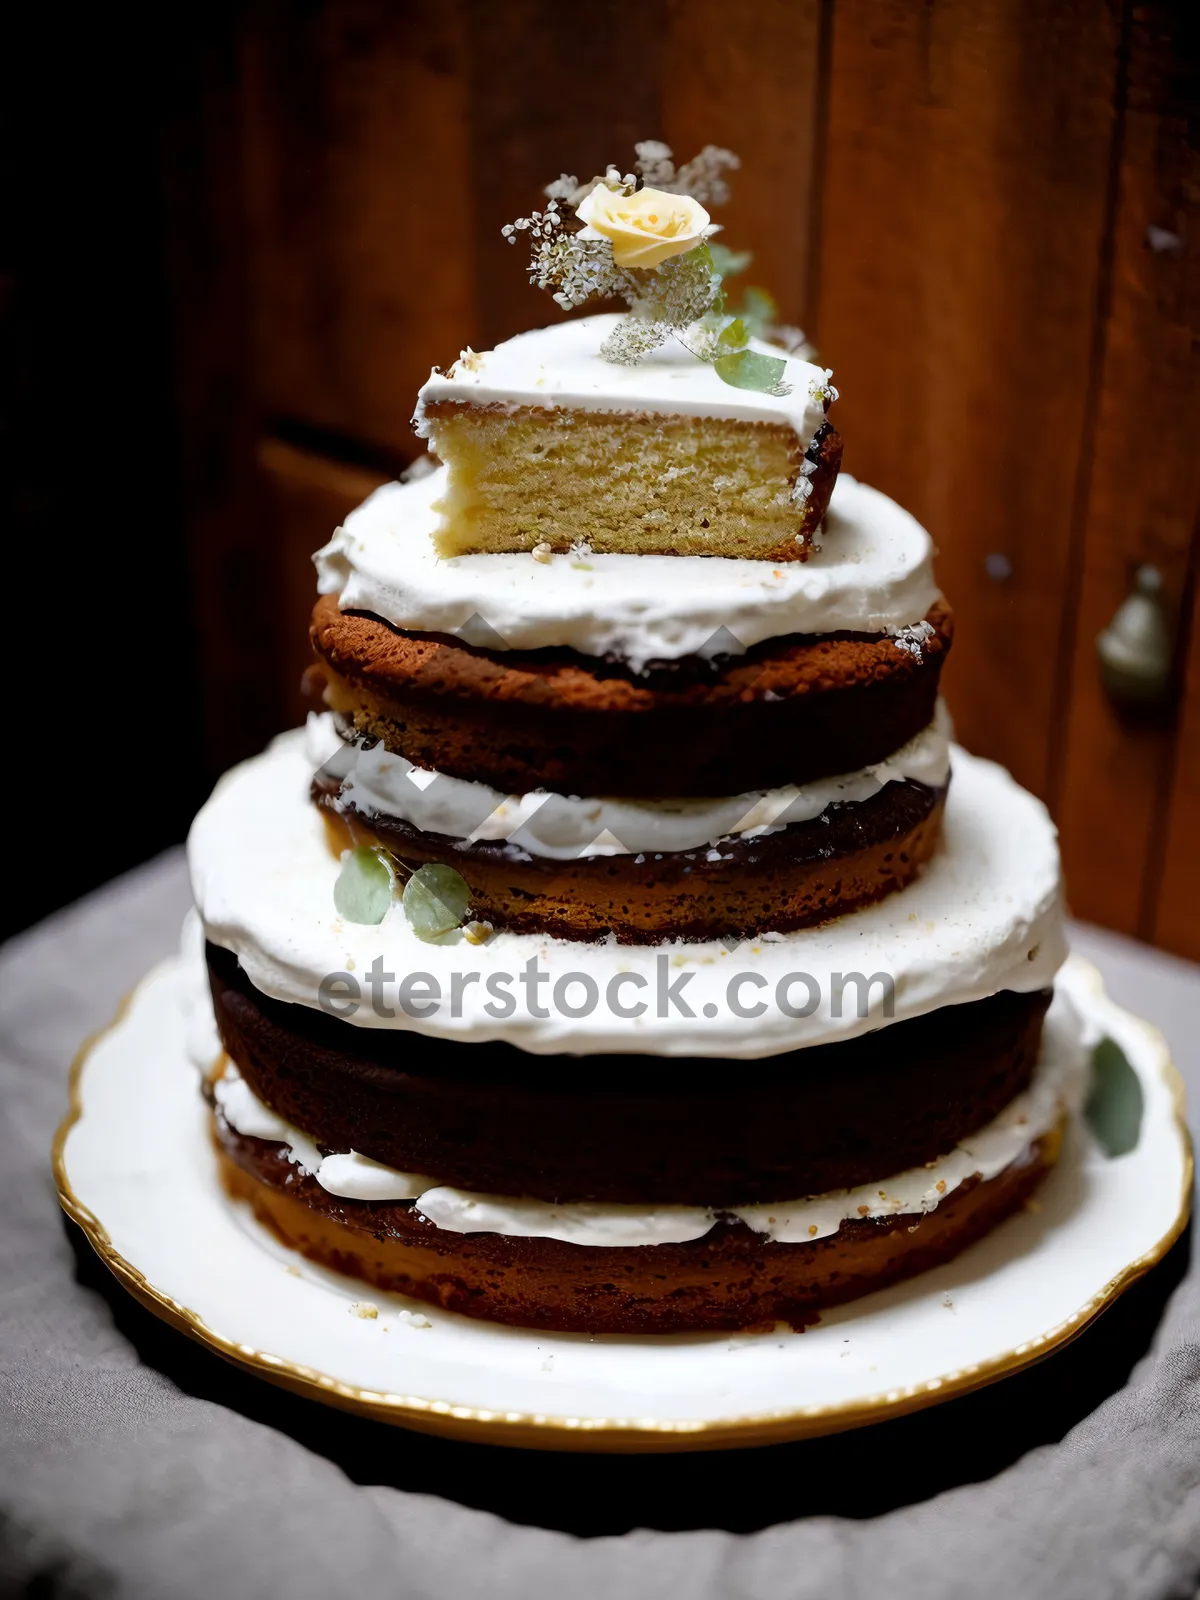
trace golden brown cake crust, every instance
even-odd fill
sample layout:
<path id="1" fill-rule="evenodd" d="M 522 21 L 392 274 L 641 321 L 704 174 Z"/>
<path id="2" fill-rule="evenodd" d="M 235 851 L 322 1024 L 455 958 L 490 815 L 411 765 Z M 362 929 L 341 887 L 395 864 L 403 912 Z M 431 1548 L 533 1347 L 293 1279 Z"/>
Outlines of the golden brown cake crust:
<path id="1" fill-rule="evenodd" d="M 448 636 L 406 632 L 367 614 L 340 611 L 335 597 L 323 596 L 313 612 L 312 646 L 329 671 L 331 700 L 358 728 L 420 765 L 518 794 L 541 787 L 562 793 L 590 795 L 705 796 L 773 788 L 857 770 L 895 752 L 933 721 L 940 672 L 953 638 L 952 613 L 942 600 L 927 613 L 933 632 L 916 656 L 885 634 L 796 635 L 760 643 L 742 655 L 659 663 L 638 674 L 623 663 L 586 657 L 568 650 L 490 651 Z"/>
<path id="2" fill-rule="evenodd" d="M 404 1029 L 359 1027 L 317 1009 L 271 1000 L 254 989 L 232 955 L 209 945 L 208 959 L 215 1014 L 224 1047 L 258 1097 L 330 1151 L 354 1150 L 399 1170 L 427 1174 L 458 1187 L 541 1199 L 735 1205 L 821 1193 L 889 1177 L 932 1160 L 993 1119 L 1031 1081 L 1049 993 L 999 995 L 899 1022 L 852 1039 L 746 1062 L 628 1055 L 537 1057 L 507 1044 L 439 1039 Z"/>
<path id="3" fill-rule="evenodd" d="M 1028 1200 L 1058 1155 L 1062 1135 L 1057 1128 L 1034 1142 L 1028 1156 L 989 1180 L 969 1179 L 928 1214 L 847 1222 L 832 1236 L 804 1244 L 776 1243 L 738 1223 L 720 1223 L 704 1238 L 686 1243 L 632 1247 L 585 1247 L 547 1239 L 452 1233 L 435 1227 L 409 1206 L 341 1200 L 287 1162 L 279 1146 L 237 1136 L 217 1117 L 215 1127 L 222 1178 L 232 1197 L 247 1202 L 284 1243 L 325 1266 L 360 1279 L 379 1290 L 410 1295 L 444 1309 L 501 1323 L 559 1331 L 634 1335 L 768 1328 L 781 1321 L 799 1328 L 815 1320 L 819 1311 L 943 1263 L 994 1227 Z"/>
<path id="4" fill-rule="evenodd" d="M 349 846 L 381 844 L 409 871 L 432 862 L 453 866 L 469 885 L 471 915 L 497 929 L 588 941 L 612 935 L 619 943 L 651 943 L 666 939 L 746 938 L 760 931 L 789 932 L 848 914 L 904 888 L 917 877 L 937 848 L 947 789 L 894 781 L 866 801 L 828 807 L 819 818 L 754 837 L 725 839 L 716 852 L 704 848 L 667 854 L 594 856 L 565 861 L 531 856 L 496 841 L 470 841 L 424 832 L 394 819 L 359 815 L 349 803 L 335 806 L 340 785 L 317 776 L 312 790 L 329 823 L 331 848 L 339 855 Z"/>

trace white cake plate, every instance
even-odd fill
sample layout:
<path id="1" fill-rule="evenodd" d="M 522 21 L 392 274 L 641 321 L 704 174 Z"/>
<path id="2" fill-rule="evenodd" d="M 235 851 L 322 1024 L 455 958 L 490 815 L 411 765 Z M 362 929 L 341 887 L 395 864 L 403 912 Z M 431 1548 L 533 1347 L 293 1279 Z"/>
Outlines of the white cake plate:
<path id="1" fill-rule="evenodd" d="M 1062 1159 L 1029 1207 L 945 1266 L 832 1311 L 804 1333 L 646 1337 L 562 1335 L 497 1326 L 384 1294 L 311 1265 L 278 1245 L 219 1185 L 205 1106 L 185 1048 L 184 971 L 177 958 L 156 967 L 126 1001 L 114 1023 L 83 1050 L 73 1069 L 70 1110 L 55 1140 L 54 1166 L 62 1204 L 118 1279 L 149 1309 L 231 1361 L 306 1396 L 418 1430 L 528 1447 L 622 1451 L 705 1449 L 763 1443 L 833 1432 L 908 1412 L 969 1391 L 1034 1363 L 1071 1339 L 1165 1254 L 1187 1222 L 1193 1158 L 1183 1116 L 1183 1090 L 1159 1031 L 1111 1003 L 1094 968 L 1074 956 L 1060 976 L 1089 1016 L 1120 1045 L 1141 1079 L 1145 1104 L 1138 1146 L 1126 1156 L 1108 1159 L 1079 1122 L 1069 1128 Z M 379 1310 L 372 1320 L 351 1308 L 369 1299 Z"/>

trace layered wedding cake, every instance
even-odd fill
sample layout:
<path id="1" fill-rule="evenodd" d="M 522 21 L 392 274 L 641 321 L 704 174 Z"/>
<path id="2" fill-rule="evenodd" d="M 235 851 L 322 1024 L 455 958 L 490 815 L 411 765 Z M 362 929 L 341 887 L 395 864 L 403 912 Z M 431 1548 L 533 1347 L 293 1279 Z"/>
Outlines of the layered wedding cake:
<path id="1" fill-rule="evenodd" d="M 1065 954 L 1056 834 L 1044 808 L 1001 769 L 955 748 L 937 685 L 954 634 L 925 531 L 891 500 L 840 472 L 831 380 L 758 290 L 731 298 L 740 260 L 711 237 L 731 156 L 711 149 L 678 170 L 663 145 L 642 144 L 636 172 L 550 185 L 546 210 L 505 230 L 532 243 L 531 277 L 569 311 L 595 297 L 623 298 L 629 310 L 562 321 L 436 370 L 417 398 L 416 431 L 431 444 L 429 469 L 375 492 L 318 553 L 312 675 L 323 709 L 223 780 L 194 825 L 189 855 L 221 1052 L 203 1081 L 225 1188 L 299 1253 L 353 1278 L 457 1313 L 531 1327 L 618 1335 L 803 1325 L 827 1307 L 946 1260 L 1025 1203 L 1057 1155 L 1063 1121 L 1081 1091 L 1085 1054 L 1078 1017 L 1052 984 Z"/>

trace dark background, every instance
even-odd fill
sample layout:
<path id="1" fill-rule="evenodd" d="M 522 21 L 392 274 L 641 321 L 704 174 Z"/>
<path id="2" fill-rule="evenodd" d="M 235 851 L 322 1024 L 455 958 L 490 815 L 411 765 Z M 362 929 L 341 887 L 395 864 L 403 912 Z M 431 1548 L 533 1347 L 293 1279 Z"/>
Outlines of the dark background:
<path id="1" fill-rule="evenodd" d="M 16 633 L 8 658 L 13 747 L 5 781 L 16 841 L 0 931 L 8 933 L 180 838 L 207 787 L 179 465 L 180 439 L 165 236 L 163 154 L 173 112 L 181 105 L 188 68 L 187 30 L 157 32 L 151 19 L 98 8 L 29 6 L 9 15 L 0 98 L 6 224 L 0 273 L 0 493 L 9 562 L 6 611 Z"/>
<path id="2" fill-rule="evenodd" d="M 960 631 L 945 683 L 963 742 L 1002 761 L 1047 801 L 1060 825 L 1074 911 L 1109 926 L 1200 957 L 1200 630 L 1194 626 L 1200 481 L 1200 82 L 1195 5 L 1102 0 L 585 0 L 568 8 L 548 0 L 218 0 L 213 5 L 117 10 L 28 6 L 4 26 L 0 425 L 14 755 L 6 775 L 18 852 L 3 907 L 5 933 L 179 838 L 217 773 L 298 717 L 313 550 L 357 500 L 416 453 L 407 418 L 428 367 L 558 315 L 498 235 L 563 167 L 586 174 L 629 157 L 635 138 L 665 136 L 684 158 L 709 140 L 741 154 L 725 237 L 757 252 L 753 274 L 810 333 L 838 383 L 847 469 L 897 496 L 931 528 Z M 1169 696 L 1150 715 L 1130 716 L 1100 686 L 1093 644 L 1146 560 L 1160 569 L 1177 664 Z"/>

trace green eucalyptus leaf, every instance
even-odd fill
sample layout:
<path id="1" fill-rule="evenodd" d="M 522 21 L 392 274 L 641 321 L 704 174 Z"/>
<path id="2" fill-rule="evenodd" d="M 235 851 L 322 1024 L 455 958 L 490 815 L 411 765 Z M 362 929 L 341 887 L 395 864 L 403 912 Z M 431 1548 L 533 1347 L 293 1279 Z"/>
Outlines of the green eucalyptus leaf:
<path id="1" fill-rule="evenodd" d="M 337 910 L 347 921 L 374 926 L 382 921 L 391 903 L 393 882 L 392 872 L 379 852 L 369 847 L 360 846 L 345 852 L 334 888 L 334 902 Z"/>
<path id="2" fill-rule="evenodd" d="M 770 327 L 779 321 L 778 307 L 772 296 L 765 290 L 759 287 L 752 286 L 746 287 L 738 313 L 753 337 L 762 337 Z"/>
<path id="3" fill-rule="evenodd" d="M 1092 1066 L 1092 1084 L 1084 1109 L 1084 1115 L 1097 1141 L 1110 1158 L 1125 1155 L 1137 1147 L 1144 1106 L 1144 1095 L 1138 1076 L 1121 1047 L 1111 1038 L 1106 1037 L 1094 1048 Z"/>
<path id="4" fill-rule="evenodd" d="M 443 864 L 426 864 L 413 873 L 404 888 L 403 909 L 416 936 L 424 942 L 433 942 L 460 926 L 466 917 L 469 906 L 470 892 L 467 883 L 456 870 Z"/>
<path id="5" fill-rule="evenodd" d="M 711 253 L 713 269 L 724 279 L 738 275 L 746 270 L 754 259 L 750 251 L 737 252 L 717 242 L 710 242 L 708 247 Z"/>
<path id="6" fill-rule="evenodd" d="M 712 249 L 707 241 L 702 240 L 690 250 L 679 257 L 671 258 L 664 265 L 669 268 L 675 263 L 689 263 L 696 267 L 703 267 L 715 270 Z M 663 269 L 649 269 L 651 273 L 662 270 Z"/>
<path id="7" fill-rule="evenodd" d="M 723 354 L 737 353 L 745 350 L 749 343 L 749 335 L 745 324 L 739 316 L 729 319 L 718 335 L 717 344 Z"/>
<path id="8" fill-rule="evenodd" d="M 750 350 L 742 350 L 734 354 L 723 355 L 715 361 L 714 368 L 720 378 L 733 387 L 775 394 L 786 394 L 790 390 L 782 382 L 787 363 L 785 359 L 773 357 Z"/>

